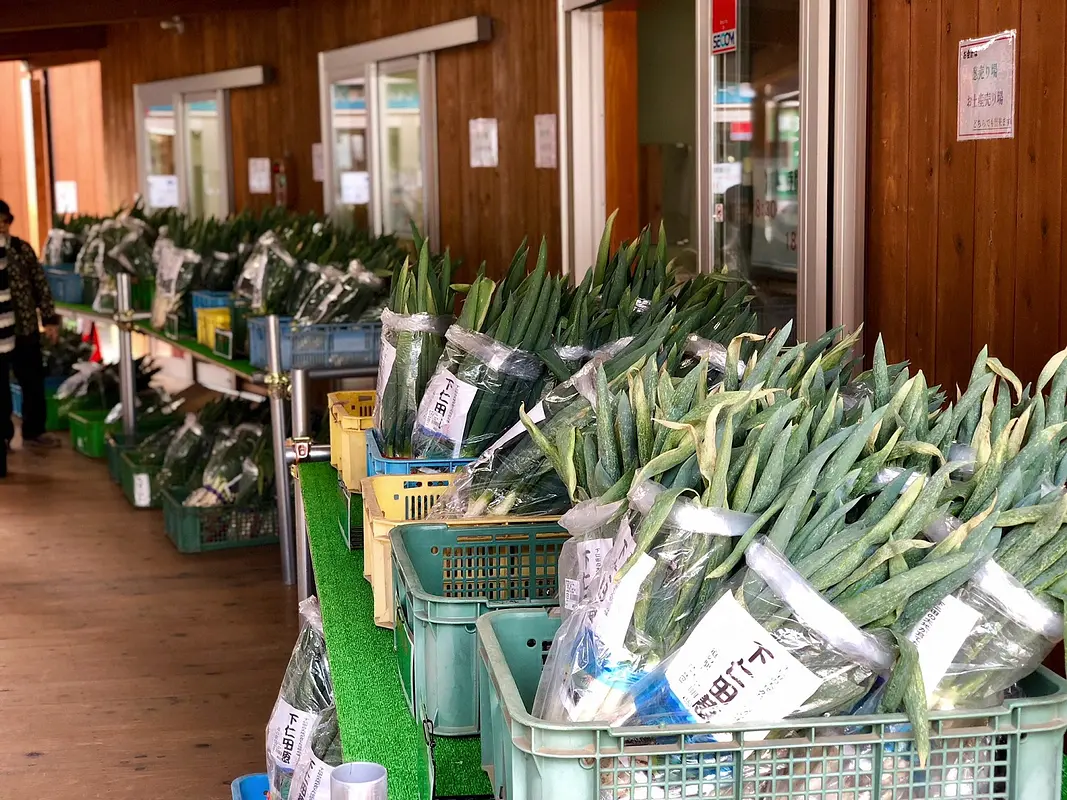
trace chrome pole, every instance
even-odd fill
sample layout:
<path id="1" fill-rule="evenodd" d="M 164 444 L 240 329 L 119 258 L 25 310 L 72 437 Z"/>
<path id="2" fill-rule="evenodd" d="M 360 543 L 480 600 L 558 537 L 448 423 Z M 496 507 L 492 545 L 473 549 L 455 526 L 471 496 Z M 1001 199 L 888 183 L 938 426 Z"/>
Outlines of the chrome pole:
<path id="1" fill-rule="evenodd" d="M 296 580 L 293 513 L 289 467 L 286 458 L 287 441 L 286 396 L 289 381 L 281 367 L 281 336 L 279 320 L 276 315 L 270 315 L 267 319 L 268 374 L 266 379 L 270 401 L 273 450 L 275 472 L 278 527 L 283 583 L 291 586 Z"/>
<path id="2" fill-rule="evenodd" d="M 298 588 L 298 597 L 301 601 L 313 593 L 314 581 L 309 541 L 302 497 L 302 490 L 299 479 L 294 472 L 293 490 L 295 511 L 294 522 L 296 580 Z M 304 369 L 293 369 L 290 374 L 291 384 L 291 428 L 293 441 L 309 436 L 310 425 L 307 402 L 307 391 L 308 375 Z"/>
<path id="3" fill-rule="evenodd" d="M 117 286 L 116 319 L 119 329 L 120 398 L 122 406 L 123 429 L 127 441 L 133 441 L 136 428 L 136 380 L 132 344 L 131 275 L 121 271 L 117 277 Z"/>

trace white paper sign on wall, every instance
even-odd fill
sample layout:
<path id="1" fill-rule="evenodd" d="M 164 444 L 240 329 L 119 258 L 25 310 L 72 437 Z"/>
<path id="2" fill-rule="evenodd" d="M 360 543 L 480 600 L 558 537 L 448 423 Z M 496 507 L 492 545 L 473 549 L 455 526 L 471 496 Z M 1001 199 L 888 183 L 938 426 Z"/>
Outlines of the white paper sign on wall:
<path id="1" fill-rule="evenodd" d="M 557 118 L 555 114 L 537 114 L 535 118 L 535 167 L 541 169 L 557 169 Z"/>
<path id="2" fill-rule="evenodd" d="M 148 203 L 149 207 L 157 209 L 178 207 L 180 201 L 178 175 L 148 175 Z"/>
<path id="3" fill-rule="evenodd" d="M 470 167 L 475 168 L 496 168 L 498 164 L 498 121 L 494 118 L 478 118 L 469 120 L 470 156 Z"/>
<path id="4" fill-rule="evenodd" d="M 323 182 L 325 178 L 324 146 L 322 142 L 312 144 L 313 181 L 317 182 Z"/>
<path id="5" fill-rule="evenodd" d="M 78 212 L 78 189 L 77 182 L 73 181 L 56 181 L 54 189 L 55 191 L 55 211 L 59 214 L 73 214 Z"/>
<path id="6" fill-rule="evenodd" d="M 269 158 L 249 158 L 248 165 L 249 193 L 252 194 L 263 195 L 272 193 L 271 168 L 271 163 Z"/>
<path id="7" fill-rule="evenodd" d="M 958 120 L 957 137 L 959 141 L 984 139 L 1015 138 L 1015 117 L 1016 31 L 1012 30 L 990 36 L 960 41 L 958 58 Z"/>
<path id="8" fill-rule="evenodd" d="M 369 173 L 365 171 L 349 171 L 341 173 L 341 197 L 342 203 L 350 205 L 367 205 L 370 201 L 370 180 Z"/>

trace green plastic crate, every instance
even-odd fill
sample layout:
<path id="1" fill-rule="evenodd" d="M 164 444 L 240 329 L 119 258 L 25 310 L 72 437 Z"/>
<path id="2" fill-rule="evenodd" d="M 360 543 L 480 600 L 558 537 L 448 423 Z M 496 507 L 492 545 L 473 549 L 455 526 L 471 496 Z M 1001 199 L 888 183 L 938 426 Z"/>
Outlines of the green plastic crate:
<path id="1" fill-rule="evenodd" d="M 121 455 L 131 449 L 133 445 L 127 443 L 124 433 L 118 431 L 105 433 L 105 447 L 110 479 L 117 484 L 121 484 Z"/>
<path id="2" fill-rule="evenodd" d="M 162 499 L 155 481 L 161 468 L 157 465 L 145 465 L 138 462 L 131 452 L 124 452 L 119 455 L 120 465 L 120 483 L 127 499 L 134 508 L 145 509 L 155 509 L 162 507 Z"/>
<path id="3" fill-rule="evenodd" d="M 475 624 L 480 616 L 495 608 L 504 608 L 554 605 L 559 601 L 556 570 L 559 552 L 568 535 L 554 522 L 521 521 L 486 524 L 400 524 L 390 533 L 395 607 L 394 642 L 400 676 L 411 712 L 423 708 L 436 736 L 468 736 L 479 732 L 477 642 Z"/>
<path id="4" fill-rule="evenodd" d="M 109 412 L 98 410 L 80 410 L 71 412 L 69 417 L 71 441 L 75 451 L 92 458 L 105 458 L 108 454 L 106 439 L 107 434 L 116 433 L 122 429 L 122 420 L 110 424 L 104 423 Z M 138 425 L 138 433 L 150 433 L 159 430 L 178 418 L 154 417 Z"/>
<path id="5" fill-rule="evenodd" d="M 161 492 L 164 515 L 165 531 L 177 549 L 183 553 L 195 553 L 240 547 L 273 544 L 278 543 L 277 528 L 277 510 L 274 504 L 258 508 L 248 508 L 229 506 L 199 507 L 186 507 L 181 504 L 187 493 L 165 488 Z"/>
<path id="6" fill-rule="evenodd" d="M 1061 758 L 1064 732 L 1067 728 L 1067 681 L 1043 667 L 1020 684 L 1025 699 L 1012 699 L 993 709 L 932 712 L 931 760 L 922 772 L 903 715 L 797 718 L 768 734 L 777 740 L 760 743 L 742 736 L 756 729 L 740 725 L 610 729 L 606 725 L 549 723 L 530 715 L 545 658 L 560 621 L 542 610 L 519 609 L 490 613 L 478 621 L 483 767 L 490 776 L 496 796 L 516 800 L 596 800 L 647 798 L 732 798 L 736 800 L 816 800 L 871 798 L 875 800 L 964 797 L 974 800 L 1059 800 L 1061 793 Z M 733 741 L 715 743 L 702 740 L 711 732 L 732 734 Z"/>
<path id="7" fill-rule="evenodd" d="M 105 422 L 108 412 L 95 410 L 72 411 L 69 418 L 71 439 L 75 451 L 92 458 L 102 458 L 106 456 L 105 441 L 105 436 L 109 429 L 114 430 L 117 426 L 108 426 Z"/>

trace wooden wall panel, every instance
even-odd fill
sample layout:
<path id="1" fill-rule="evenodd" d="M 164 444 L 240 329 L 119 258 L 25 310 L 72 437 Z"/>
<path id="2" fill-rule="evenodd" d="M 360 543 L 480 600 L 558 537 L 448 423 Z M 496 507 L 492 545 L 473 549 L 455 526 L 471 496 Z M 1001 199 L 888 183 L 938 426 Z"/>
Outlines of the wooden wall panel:
<path id="1" fill-rule="evenodd" d="M 27 179 L 20 82 L 22 75 L 20 62 L 0 62 L 0 109 L 5 109 L 0 115 L 0 198 L 8 203 L 15 218 L 12 234 L 37 245 L 37 232 L 31 229 L 28 202 Z"/>
<path id="2" fill-rule="evenodd" d="M 230 93 L 236 207 L 263 208 L 272 198 L 247 194 L 247 160 L 251 157 L 290 158 L 290 191 L 299 210 L 322 210 L 322 186 L 312 178 L 311 147 L 320 140 L 317 53 L 476 14 L 490 15 L 495 23 L 492 42 L 437 53 L 439 176 L 442 242 L 472 270 L 484 258 L 493 274 L 503 271 L 523 236 L 548 236 L 552 258 L 559 263 L 559 173 L 534 168 L 534 114 L 557 113 L 555 1 L 551 0 L 422 0 L 402 5 L 383 0 L 299 0 L 278 12 L 224 13 L 188 18 L 183 36 L 162 30 L 153 22 L 109 26 L 108 47 L 101 55 L 108 194 L 111 204 L 126 202 L 137 190 L 133 106 L 133 84 L 259 64 L 273 67 L 276 77 L 270 85 Z M 499 119 L 500 164 L 498 169 L 469 168 L 468 119 L 483 116 Z"/>
<path id="3" fill-rule="evenodd" d="M 95 61 L 48 69 L 48 76 L 51 116 L 52 142 L 52 169 L 54 181 L 75 181 L 78 186 L 79 212 L 103 215 L 115 210 L 109 198 L 106 184 L 103 115 L 99 63 Z"/>
<path id="4" fill-rule="evenodd" d="M 965 383 L 976 351 L 984 345 L 1027 380 L 1033 380 L 1048 357 L 1067 343 L 1067 282 L 1061 277 L 1067 261 L 1061 221 L 1067 189 L 1064 135 L 1067 64 L 1063 45 L 1067 33 L 1065 5 L 1031 0 L 872 0 L 868 206 L 867 311 L 868 338 L 882 332 L 890 359 L 906 358 L 946 387 Z M 1017 28 L 1016 139 L 969 142 L 956 141 L 958 45 L 961 39 Z"/>
<path id="5" fill-rule="evenodd" d="M 605 101 L 604 115 L 606 172 L 605 189 L 607 212 L 618 209 L 613 232 L 614 244 L 634 238 L 645 224 L 658 225 L 659 220 L 642 217 L 640 170 L 642 157 L 638 133 L 638 9 L 608 6 L 603 14 L 604 89 Z"/>

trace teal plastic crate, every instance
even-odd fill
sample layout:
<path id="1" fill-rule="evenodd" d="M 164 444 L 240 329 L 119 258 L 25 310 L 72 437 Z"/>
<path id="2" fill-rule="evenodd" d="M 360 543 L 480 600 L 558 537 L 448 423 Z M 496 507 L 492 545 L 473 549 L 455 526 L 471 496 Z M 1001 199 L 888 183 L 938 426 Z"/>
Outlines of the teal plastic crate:
<path id="1" fill-rule="evenodd" d="M 246 775 L 235 780 L 231 783 L 232 800 L 267 800 L 269 793 L 269 787 L 268 776 L 264 773 Z"/>
<path id="2" fill-rule="evenodd" d="M 548 723 L 530 714 L 546 655 L 561 621 L 542 610 L 521 609 L 493 612 L 478 620 L 483 764 L 497 796 L 513 800 L 632 800 L 636 798 L 733 798 L 739 800 L 825 800 L 850 798 L 878 800 L 965 797 L 975 800 L 1060 800 L 1063 735 L 1067 727 L 1067 681 L 1043 667 L 1019 684 L 1024 696 L 990 709 L 932 712 L 931 759 L 922 771 L 903 715 L 797 718 L 771 731 L 763 742 L 743 737 L 757 728 L 740 725 L 613 729 L 597 724 Z M 711 732 L 731 734 L 733 741 L 707 742 Z"/>
<path id="3" fill-rule="evenodd" d="M 558 602 L 557 567 L 559 552 L 568 535 L 554 522 L 517 520 L 513 522 L 494 521 L 486 524 L 410 524 L 397 526 L 390 534 L 395 605 L 394 642 L 401 681 L 412 713 L 419 708 L 438 736 L 466 736 L 479 733 L 477 647 L 475 623 L 484 614 L 495 608 L 552 606 Z"/>

